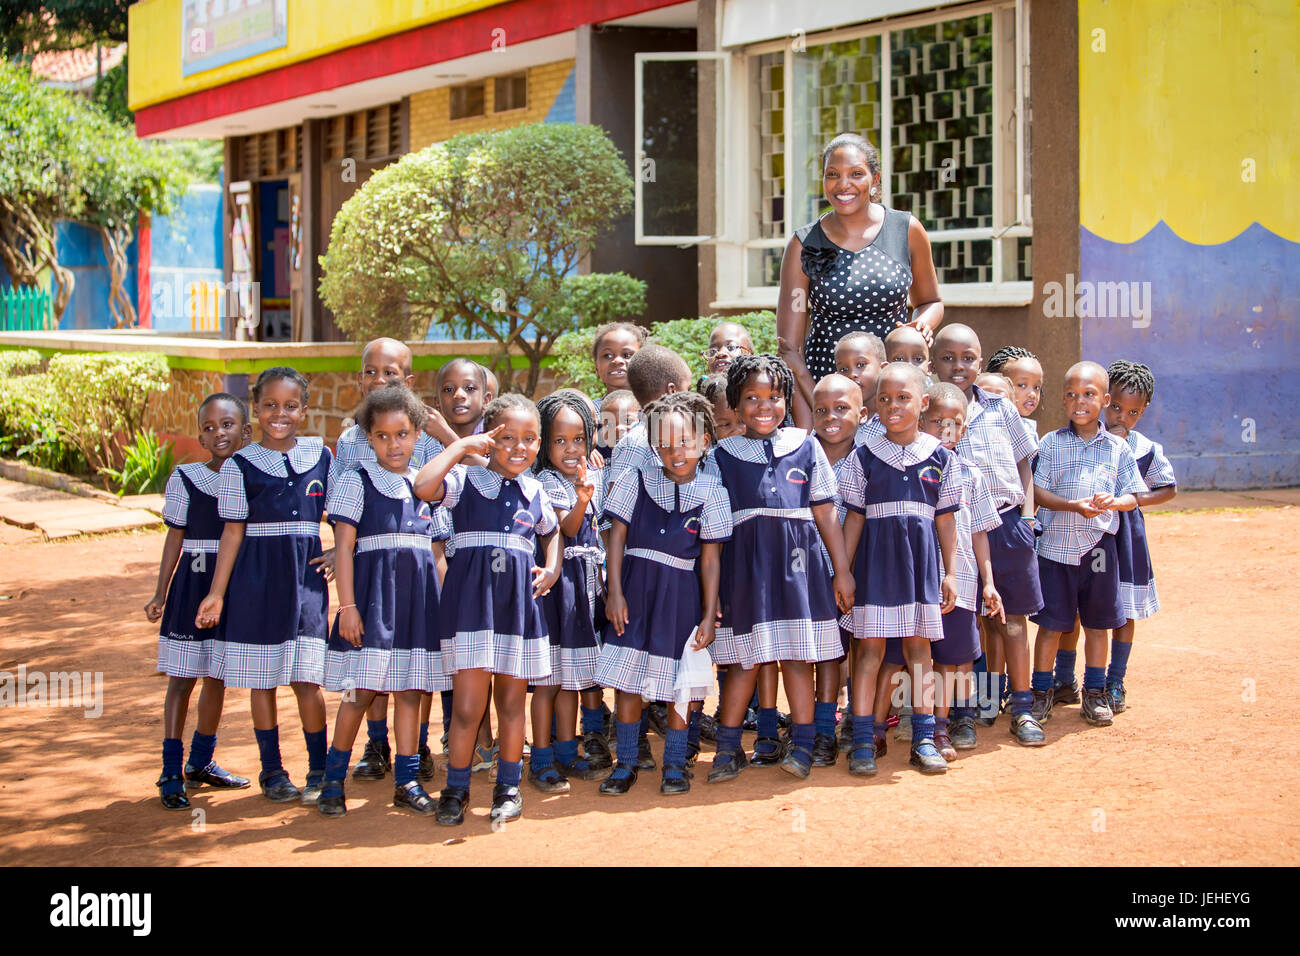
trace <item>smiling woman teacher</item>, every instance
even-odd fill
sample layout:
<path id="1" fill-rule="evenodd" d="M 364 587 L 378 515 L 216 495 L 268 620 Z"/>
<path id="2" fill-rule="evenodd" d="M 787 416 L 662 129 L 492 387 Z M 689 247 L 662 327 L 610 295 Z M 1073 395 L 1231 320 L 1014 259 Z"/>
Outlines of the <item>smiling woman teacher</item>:
<path id="1" fill-rule="evenodd" d="M 798 427 L 812 428 L 812 393 L 815 381 L 834 371 L 835 342 L 851 331 L 867 331 L 882 337 L 898 325 L 911 324 L 929 341 L 944 317 L 929 241 L 923 226 L 907 212 L 886 208 L 880 201 L 880 168 L 876 150 L 864 137 L 849 133 L 837 135 L 826 147 L 822 155 L 823 191 L 832 211 L 794 233 L 783 256 L 777 315 L 780 354 L 794 372 L 796 383 L 793 414 Z"/>

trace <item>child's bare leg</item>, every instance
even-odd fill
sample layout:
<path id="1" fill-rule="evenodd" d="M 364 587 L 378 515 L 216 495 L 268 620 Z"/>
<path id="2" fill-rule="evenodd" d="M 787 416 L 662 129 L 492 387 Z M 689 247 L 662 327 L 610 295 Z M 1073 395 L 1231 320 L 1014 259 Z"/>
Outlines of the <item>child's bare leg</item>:
<path id="1" fill-rule="evenodd" d="M 197 729 L 200 734 L 216 735 L 223 712 L 225 688 L 224 681 L 208 677 L 203 679 L 197 710 Z"/>
<path id="2" fill-rule="evenodd" d="M 935 693 L 929 640 L 915 636 L 902 639 L 902 648 L 911 678 L 912 702 L 914 714 L 933 715 Z"/>
<path id="3" fill-rule="evenodd" d="M 533 750 L 551 748 L 551 732 L 552 718 L 555 713 L 555 703 L 559 685 L 551 686 L 536 686 L 533 692 L 530 709 L 532 732 L 532 744 Z"/>
<path id="4" fill-rule="evenodd" d="M 758 690 L 759 708 L 764 709 L 775 709 L 777 705 L 778 682 L 779 670 L 784 669 L 784 665 L 773 662 L 760 665 L 758 669 Z"/>
<path id="5" fill-rule="evenodd" d="M 429 696 L 418 690 L 401 692 L 395 695 L 394 716 L 394 731 L 397 755 L 414 756 L 418 751 L 420 712 L 423 705 Z M 373 706 L 369 712 L 373 714 Z"/>
<path id="6" fill-rule="evenodd" d="M 1005 626 L 999 622 L 990 622 L 991 627 L 998 629 L 1000 634 L 1006 670 L 1011 690 L 1016 693 L 1030 690 L 1030 656 L 1028 640 L 1027 619 L 1022 615 L 1007 615 Z"/>
<path id="7" fill-rule="evenodd" d="M 812 663 L 800 661 L 782 661 L 780 667 L 783 675 L 791 718 L 793 724 L 811 724 L 813 720 L 814 685 Z M 760 702 L 762 702 L 762 678 L 760 674 Z M 775 706 L 775 693 L 770 706 Z"/>
<path id="8" fill-rule="evenodd" d="M 958 678 L 958 670 L 955 666 L 935 663 L 933 667 L 934 677 L 934 713 L 937 718 L 948 718 L 954 701 L 955 691 L 955 683 Z"/>
<path id="9" fill-rule="evenodd" d="M 182 739 L 191 694 L 198 678 L 169 677 L 164 706 L 164 734 L 165 738 Z M 200 708 L 200 723 L 202 723 L 202 713 Z"/>
<path id="10" fill-rule="evenodd" d="M 375 692 L 375 697 L 367 711 L 366 715 L 368 720 L 379 722 L 387 722 L 389 698 L 387 694 Z"/>
<path id="11" fill-rule="evenodd" d="M 419 708 L 419 724 L 428 724 L 430 721 L 433 697 L 433 693 L 422 693 L 420 697 Z"/>
<path id="12" fill-rule="evenodd" d="M 728 668 L 720 703 L 721 725 L 728 727 L 739 727 L 742 723 L 756 684 L 759 678 L 759 667 L 746 670 L 739 664 L 731 664 Z"/>
<path id="13" fill-rule="evenodd" d="M 822 703 L 836 703 L 842 686 L 845 670 L 845 658 L 836 660 L 817 662 L 815 666 L 815 701 Z"/>
<path id="14" fill-rule="evenodd" d="M 304 732 L 314 733 L 326 730 L 326 710 L 322 688 L 315 684 L 298 682 L 291 685 L 296 698 Z"/>
<path id="15" fill-rule="evenodd" d="M 554 706 L 556 720 L 557 740 L 567 741 L 575 738 L 577 733 L 578 702 L 579 698 L 578 692 L 572 691 L 559 690 L 555 697 Z"/>
<path id="16" fill-rule="evenodd" d="M 278 723 L 276 692 L 275 688 L 267 689 L 251 689 L 250 694 L 250 708 L 255 730 L 270 730 L 275 728 Z"/>
<path id="17" fill-rule="evenodd" d="M 517 763 L 521 761 L 525 732 L 525 700 L 527 692 L 527 680 L 496 674 L 493 678 L 493 689 L 499 724 L 499 758 L 502 763 Z"/>
<path id="18" fill-rule="evenodd" d="M 1064 651 L 1073 652 L 1077 651 L 1077 647 L 1080 636 L 1080 629 L 1077 617 L 1074 624 L 1069 632 L 1063 632 L 1059 642 L 1059 650 Z"/>
<path id="19" fill-rule="evenodd" d="M 374 697 L 379 696 L 375 692 L 364 690 L 356 690 L 354 699 L 348 699 L 347 694 L 340 703 L 336 718 L 336 722 L 331 744 L 334 749 L 342 751 L 350 751 L 353 747 L 362 719 L 368 716 L 368 709 L 372 706 Z"/>
<path id="20" fill-rule="evenodd" d="M 481 669 L 464 669 L 456 672 L 453 677 L 453 710 L 448 742 L 449 768 L 470 768 L 476 739 L 487 707 L 492 677 L 490 673 Z"/>

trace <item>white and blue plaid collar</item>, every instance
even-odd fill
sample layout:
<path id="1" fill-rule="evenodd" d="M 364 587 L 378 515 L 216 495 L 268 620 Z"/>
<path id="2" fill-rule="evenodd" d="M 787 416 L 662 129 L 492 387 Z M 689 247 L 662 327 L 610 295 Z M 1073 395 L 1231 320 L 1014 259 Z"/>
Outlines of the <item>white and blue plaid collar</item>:
<path id="1" fill-rule="evenodd" d="M 316 437 L 297 438 L 296 444 L 286 453 L 271 450 L 258 443 L 251 443 L 235 453 L 242 456 L 259 470 L 269 475 L 280 477 L 289 477 L 285 465 L 286 457 L 296 473 L 300 474 L 312 468 L 319 460 L 324 451 L 323 439 Z"/>
<path id="2" fill-rule="evenodd" d="M 740 460 L 757 464 L 766 464 L 769 460 L 787 455 L 801 447 L 807 439 L 808 431 L 794 427 L 787 426 L 778 428 L 771 438 L 766 439 L 748 438 L 742 435 L 732 436 L 719 442 L 719 447 Z"/>
<path id="3" fill-rule="evenodd" d="M 469 466 L 467 470 L 468 478 L 480 495 L 490 500 L 496 500 L 506 482 L 511 480 L 484 466 Z M 513 481 L 526 501 L 531 503 L 541 489 L 540 481 L 531 474 L 526 472 Z"/>
<path id="4" fill-rule="evenodd" d="M 661 467 L 647 468 L 641 471 L 643 487 L 655 502 L 666 511 L 680 510 L 685 511 L 703 505 L 712 490 L 722 486 L 717 477 L 697 469 L 695 477 L 689 482 L 681 484 L 674 482 Z"/>
<path id="5" fill-rule="evenodd" d="M 892 441 L 883 433 L 870 435 L 866 441 L 866 446 L 876 457 L 897 470 L 902 471 L 929 458 L 940 444 L 935 437 L 919 431 L 914 441 L 906 445 L 900 445 Z"/>
<path id="6" fill-rule="evenodd" d="M 376 490 L 388 498 L 399 501 L 410 500 L 412 492 L 410 484 L 418 473 L 417 469 L 410 467 L 404 475 L 394 473 L 385 469 L 374 459 L 360 461 L 356 467 L 366 472 Z"/>
<path id="7" fill-rule="evenodd" d="M 192 484 L 200 491 L 212 497 L 218 497 L 219 472 L 214 472 L 202 463 L 187 463 L 179 465 L 179 469 Z"/>

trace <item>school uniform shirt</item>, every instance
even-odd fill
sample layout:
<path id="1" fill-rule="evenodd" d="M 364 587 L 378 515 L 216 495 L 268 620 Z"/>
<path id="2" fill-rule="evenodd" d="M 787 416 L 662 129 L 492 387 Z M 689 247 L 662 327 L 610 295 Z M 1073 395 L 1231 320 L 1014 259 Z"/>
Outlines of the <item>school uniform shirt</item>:
<path id="1" fill-rule="evenodd" d="M 662 462 L 657 452 L 650 447 L 645 422 L 636 422 L 614 448 L 605 468 L 607 491 L 624 469 L 638 468 L 644 471 L 651 471 L 662 467 Z M 719 477 L 719 471 L 711 455 L 706 455 L 700 462 L 699 469 L 701 473 Z"/>
<path id="2" fill-rule="evenodd" d="M 972 386 L 972 396 L 968 406 L 966 433 L 955 449 L 959 455 L 980 468 L 998 512 L 1022 505 L 1025 499 L 1025 490 L 1022 486 L 1017 466 L 1019 462 L 1033 455 L 1037 448 L 1037 441 L 1028 434 L 1013 403 L 1002 397 Z"/>
<path id="3" fill-rule="evenodd" d="M 1068 500 L 1087 498 L 1099 492 L 1116 496 L 1147 491 L 1128 442 L 1100 427 L 1091 439 L 1083 440 L 1070 425 L 1046 435 L 1038 448 L 1038 460 L 1034 475 L 1035 484 Z M 1079 565 L 1084 555 L 1096 547 L 1104 534 L 1114 534 L 1119 526 L 1120 511 L 1105 511 L 1092 519 L 1072 512 L 1049 510 L 1040 508 L 1042 531 L 1036 549 L 1039 556 L 1062 564 Z"/>
<path id="4" fill-rule="evenodd" d="M 193 678 L 210 676 L 212 643 L 216 636 L 216 628 L 196 628 L 195 623 L 198 607 L 209 592 L 224 523 L 218 514 L 218 473 L 201 463 L 181 464 L 173 471 L 165 487 L 162 517 L 166 526 L 184 531 L 180 557 L 168 587 L 159 633 L 157 669 L 173 677 Z"/>

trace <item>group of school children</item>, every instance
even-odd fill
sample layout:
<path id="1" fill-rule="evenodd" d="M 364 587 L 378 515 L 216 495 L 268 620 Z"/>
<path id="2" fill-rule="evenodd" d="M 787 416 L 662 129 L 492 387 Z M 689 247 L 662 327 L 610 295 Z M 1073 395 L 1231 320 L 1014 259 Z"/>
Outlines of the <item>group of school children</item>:
<path id="1" fill-rule="evenodd" d="M 148 620 L 161 622 L 157 669 L 168 674 L 160 797 L 165 808 L 188 808 L 187 787 L 248 788 L 213 759 L 225 687 L 249 688 L 263 795 L 341 817 L 354 742 L 365 719 L 368 739 L 354 778 L 395 777 L 394 805 L 451 826 L 464 822 L 473 771 L 491 770 L 493 822 L 519 817 L 525 750 L 530 784 L 544 793 L 567 793 L 571 780 L 598 781 L 600 794 L 625 795 L 654 763 L 646 729 L 663 734 L 661 793 L 689 792 L 702 739 L 717 742 L 707 782 L 729 781 L 750 766 L 776 766 L 800 779 L 846 754 L 849 774 L 874 775 L 900 711 L 914 767 L 937 775 L 1003 713 L 1018 744 L 1040 746 L 1055 705 L 1077 702 L 1087 723 L 1106 727 L 1127 705 L 1124 680 L 1135 624 L 1159 608 L 1139 507 L 1174 497 L 1174 473 L 1160 446 L 1135 429 L 1154 396 L 1151 370 L 1133 362 L 1077 363 L 1066 373 L 1062 398 L 1069 424 L 1039 439 L 1033 416 L 1042 398 L 1043 368 L 1025 348 L 1003 347 L 986 362 L 974 330 L 950 323 L 929 337 L 904 324 L 885 337 L 851 332 L 836 345 L 835 372 L 814 385 L 811 432 L 792 426 L 794 378 L 779 357 L 757 354 L 743 326 L 721 322 L 702 351 L 709 372 L 694 384 L 686 361 L 628 322 L 597 329 L 592 360 L 607 393 L 598 401 L 567 387 L 534 402 L 505 392 L 484 367 L 460 358 L 440 368 L 432 407 L 414 395 L 411 351 L 390 338 L 367 343 L 360 364 L 361 407 L 331 453 L 320 438 L 299 436 L 311 396 L 307 378 L 287 367 L 264 370 L 250 392 L 256 443 L 244 400 L 219 392 L 198 407 L 199 441 L 210 459 L 177 467 L 165 488 L 167 537 Z M 288 684 L 296 698 L 308 754 L 305 787 L 294 786 L 281 760 L 275 691 Z M 701 687 L 682 700 L 682 657 L 707 648 L 717 669 L 719 707 L 705 715 Z M 440 772 L 427 740 L 433 694 L 442 695 L 446 784 L 435 798 L 422 787 Z M 186 761 L 181 739 L 192 688 L 202 678 L 197 725 Z M 341 693 L 331 741 L 323 689 Z M 1081 690 L 1074 669 L 1081 624 L 1086 658 Z M 777 713 L 777 675 L 784 681 L 789 717 Z M 322 551 L 321 519 L 333 525 L 334 549 Z M 395 752 L 388 742 L 388 696 L 393 697 Z M 338 607 L 329 621 L 328 581 L 336 583 Z M 1031 649 L 1026 620 L 1039 627 Z"/>

